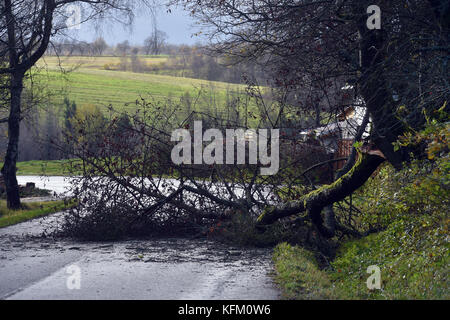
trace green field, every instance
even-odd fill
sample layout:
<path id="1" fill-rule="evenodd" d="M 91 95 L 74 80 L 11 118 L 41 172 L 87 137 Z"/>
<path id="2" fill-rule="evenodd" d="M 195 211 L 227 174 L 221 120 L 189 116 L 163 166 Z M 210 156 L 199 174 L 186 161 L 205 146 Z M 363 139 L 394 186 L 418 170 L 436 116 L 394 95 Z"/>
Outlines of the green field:
<path id="1" fill-rule="evenodd" d="M 46 87 L 50 95 L 50 101 L 54 103 L 61 103 L 65 97 L 77 103 L 77 105 L 90 104 L 105 108 L 110 105 L 119 110 L 131 111 L 135 109 L 136 100 L 142 97 L 147 100 L 163 101 L 167 98 L 171 98 L 175 101 L 188 92 L 194 102 L 198 96 L 200 91 L 202 91 L 201 97 L 193 107 L 199 111 L 215 105 L 220 108 L 226 103 L 227 92 L 244 92 L 245 86 L 220 82 L 214 82 L 203 80 L 162 75 L 105 70 L 103 65 L 110 64 L 114 65 L 120 62 L 120 58 L 116 57 L 64 57 L 59 60 L 55 57 L 45 57 L 34 70 L 34 80 L 38 80 L 38 86 Z M 148 64 L 165 62 L 166 58 L 162 57 L 143 57 L 142 59 Z"/>
<path id="2" fill-rule="evenodd" d="M 19 176 L 64 176 L 69 175 L 68 171 L 66 170 L 69 160 L 55 160 L 53 161 L 36 161 L 20 162 L 16 164 L 18 169 L 17 174 Z M 3 167 L 3 163 L 0 161 L 0 167 Z"/>
<path id="3" fill-rule="evenodd" d="M 36 161 L 22 162 L 17 164 L 18 170 L 17 175 L 38 175 L 59 176 L 63 176 L 68 174 L 67 170 L 65 170 L 65 166 L 68 164 L 68 160 L 57 160 L 53 161 Z"/>

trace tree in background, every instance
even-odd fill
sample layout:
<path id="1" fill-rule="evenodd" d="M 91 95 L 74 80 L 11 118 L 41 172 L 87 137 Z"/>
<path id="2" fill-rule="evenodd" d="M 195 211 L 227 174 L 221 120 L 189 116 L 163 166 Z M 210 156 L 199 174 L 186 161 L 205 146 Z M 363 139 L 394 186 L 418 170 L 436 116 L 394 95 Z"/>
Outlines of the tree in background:
<path id="1" fill-rule="evenodd" d="M 118 54 L 123 57 L 127 56 L 131 47 L 129 42 L 130 41 L 126 40 L 122 42 L 118 44 L 117 43 L 116 50 L 117 54 Z"/>
<path id="2" fill-rule="evenodd" d="M 93 53 L 100 56 L 103 55 L 104 51 L 108 48 L 108 46 L 105 40 L 101 37 L 99 37 L 92 43 Z"/>
<path id="3" fill-rule="evenodd" d="M 155 55 L 159 55 L 165 45 L 168 38 L 167 34 L 163 31 L 156 29 L 155 29 L 149 37 L 145 39 L 144 44 L 144 48 L 145 52 L 147 55 L 151 54 Z"/>
<path id="4" fill-rule="evenodd" d="M 46 113 L 45 123 L 43 127 L 44 131 L 43 136 L 42 146 L 43 150 L 43 158 L 47 160 L 57 160 L 61 159 L 61 152 L 57 146 L 61 144 L 61 129 L 58 115 L 57 115 L 53 109 L 49 109 Z"/>
<path id="5" fill-rule="evenodd" d="M 108 122 L 99 107 L 90 104 L 86 104 L 76 109 L 74 117 L 70 119 L 71 127 L 74 133 L 69 139 L 70 143 L 77 145 L 78 148 L 83 148 L 91 154 L 96 154 L 96 150 L 100 148 L 105 137 L 102 134 Z"/>
<path id="6" fill-rule="evenodd" d="M 145 63 L 143 63 L 139 57 L 138 52 L 139 54 L 139 49 L 136 47 L 134 47 L 133 49 L 132 47 L 130 59 L 131 71 L 136 73 L 143 72 L 145 69 Z"/>

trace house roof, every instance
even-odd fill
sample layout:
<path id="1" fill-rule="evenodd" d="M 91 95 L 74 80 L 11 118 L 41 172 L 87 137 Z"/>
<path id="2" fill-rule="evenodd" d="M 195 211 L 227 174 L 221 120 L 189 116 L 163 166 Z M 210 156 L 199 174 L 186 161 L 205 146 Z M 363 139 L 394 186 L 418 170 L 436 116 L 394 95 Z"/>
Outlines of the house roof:
<path id="1" fill-rule="evenodd" d="M 343 139 L 351 138 L 356 135 L 356 133 L 360 125 L 362 124 L 366 110 L 362 107 L 349 107 L 343 112 L 338 116 L 339 121 L 327 124 L 328 125 L 312 129 L 316 136 L 320 138 L 325 138 L 336 135 L 341 135 Z"/>

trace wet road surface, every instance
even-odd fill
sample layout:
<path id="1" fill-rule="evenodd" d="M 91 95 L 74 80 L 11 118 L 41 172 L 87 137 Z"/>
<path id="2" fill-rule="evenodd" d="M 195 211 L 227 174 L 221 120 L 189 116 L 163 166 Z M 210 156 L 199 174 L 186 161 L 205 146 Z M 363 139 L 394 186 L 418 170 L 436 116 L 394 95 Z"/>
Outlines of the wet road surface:
<path id="1" fill-rule="evenodd" d="M 39 237 L 43 232 L 52 229 L 61 213 L 45 219 L 38 219 L 0 230 L 0 299 L 89 299 L 135 299 L 139 300 L 154 299 L 197 299 L 201 300 L 220 299 L 242 299 L 269 300 L 278 298 L 279 294 L 270 277 L 271 267 L 271 249 L 250 249 L 234 248 L 205 240 L 167 239 L 149 240 L 133 240 L 110 243 L 83 243 L 50 239 Z"/>

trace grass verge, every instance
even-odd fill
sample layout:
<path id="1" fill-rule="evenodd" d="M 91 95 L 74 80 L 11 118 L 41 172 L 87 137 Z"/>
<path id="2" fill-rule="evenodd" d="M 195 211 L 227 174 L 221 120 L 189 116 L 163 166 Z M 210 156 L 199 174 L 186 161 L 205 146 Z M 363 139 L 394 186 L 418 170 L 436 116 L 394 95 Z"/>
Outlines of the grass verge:
<path id="1" fill-rule="evenodd" d="M 7 209 L 6 202 L 5 200 L 0 200 L 0 228 L 6 227 L 47 215 L 69 209 L 75 205 L 75 202 L 59 201 L 43 202 L 29 203 L 25 203 L 22 205 L 23 209 L 15 211 Z"/>
<path id="2" fill-rule="evenodd" d="M 407 220 L 401 219 L 393 223 L 384 231 L 356 240 L 349 241 L 343 244 L 338 251 L 336 257 L 327 269 L 320 270 L 312 253 L 302 248 L 289 245 L 285 243 L 277 246 L 273 255 L 276 271 L 275 279 L 281 288 L 286 299 L 439 299 L 450 299 L 449 266 L 448 219 L 445 213 L 430 216 L 422 216 Z M 381 271 L 381 281 L 382 285 L 380 290 L 369 290 L 367 286 L 367 279 L 371 276 L 367 272 L 367 267 L 377 265 Z"/>
<path id="3" fill-rule="evenodd" d="M 278 245 L 275 249 L 273 258 L 275 263 L 276 272 L 275 277 L 276 282 L 281 288 L 283 294 L 283 298 L 291 300 L 328 299 L 332 299 L 334 296 L 331 282 L 326 272 L 319 269 L 312 253 L 300 247 L 288 245 L 286 242 Z"/>
<path id="4" fill-rule="evenodd" d="M 65 74 L 55 70 L 36 71 L 35 77 L 40 84 L 45 86 L 51 94 L 51 102 L 60 105 L 63 101 L 63 97 L 67 97 L 79 106 L 86 105 L 95 105 L 101 108 L 105 113 L 109 112 L 107 106 L 111 104 L 118 110 L 133 113 L 137 109 L 135 101 L 143 96 L 148 101 L 152 101 L 160 103 L 165 103 L 167 99 L 178 99 L 188 94 L 194 102 L 196 111 L 205 111 L 212 107 L 211 100 L 212 98 L 219 108 L 227 102 L 227 95 L 231 94 L 236 95 L 245 93 L 245 86 L 241 85 L 187 78 L 176 77 L 163 75 L 135 73 L 123 71 L 112 71 L 97 69 L 80 68 Z"/>

